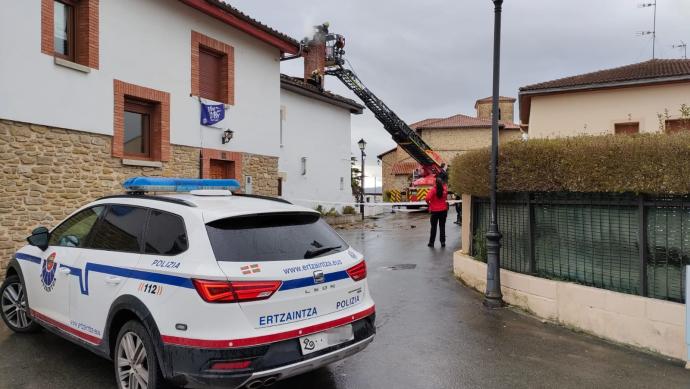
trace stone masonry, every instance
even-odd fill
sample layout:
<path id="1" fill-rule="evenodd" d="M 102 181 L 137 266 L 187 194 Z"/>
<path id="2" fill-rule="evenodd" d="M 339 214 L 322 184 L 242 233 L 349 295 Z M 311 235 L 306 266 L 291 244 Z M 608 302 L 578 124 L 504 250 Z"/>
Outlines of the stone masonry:
<path id="1" fill-rule="evenodd" d="M 263 195 L 274 196 L 278 196 L 278 157 L 273 157 L 254 154 L 244 153 L 242 163 L 242 177 L 251 176 L 253 181 L 253 193 Z M 246 179 L 242 180 L 242 190 L 245 190 Z"/>
<path id="2" fill-rule="evenodd" d="M 111 154 L 111 136 L 69 130 L 4 120 L 0 120 L 0 200 L 0 270 L 5 268 L 15 251 L 22 246 L 33 228 L 40 226 L 53 227 L 77 208 L 97 198 L 111 194 L 122 193 L 121 183 L 130 176 L 162 176 L 199 177 L 199 149 L 194 147 L 172 145 L 170 161 L 164 162 L 162 168 L 152 167 L 124 166 L 120 158 L 114 158 Z M 243 153 L 243 175 L 252 175 L 254 194 L 277 195 L 278 185 L 278 158 Z M 0 272 L 1 280 L 5 272 Z"/>

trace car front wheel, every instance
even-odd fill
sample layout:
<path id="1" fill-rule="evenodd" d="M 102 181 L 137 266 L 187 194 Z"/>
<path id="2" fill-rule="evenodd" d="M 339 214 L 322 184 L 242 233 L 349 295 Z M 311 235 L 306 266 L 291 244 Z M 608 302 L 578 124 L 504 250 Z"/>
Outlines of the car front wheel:
<path id="1" fill-rule="evenodd" d="M 0 315 L 5 323 L 12 331 L 20 333 L 36 332 L 40 329 L 40 325 L 33 321 L 29 311 L 28 301 L 25 288 L 19 276 L 15 275 L 8 276 L 0 287 Z"/>
<path id="2" fill-rule="evenodd" d="M 154 347 L 147 330 L 138 321 L 128 321 L 121 329 L 118 335 L 114 358 L 113 357 L 116 377 L 119 389 L 157 389 L 163 387 L 164 381 L 157 361 Z"/>

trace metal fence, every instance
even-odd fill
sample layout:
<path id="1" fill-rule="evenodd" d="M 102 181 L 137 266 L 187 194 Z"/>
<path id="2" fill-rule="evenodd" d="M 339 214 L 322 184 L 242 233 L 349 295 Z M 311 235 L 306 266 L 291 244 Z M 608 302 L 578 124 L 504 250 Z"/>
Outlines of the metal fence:
<path id="1" fill-rule="evenodd" d="M 513 271 L 554 279 L 565 280 L 615 291 L 680 302 L 684 302 L 684 266 L 690 263 L 690 196 L 646 197 L 629 194 L 543 193 L 498 195 L 498 222 L 502 234 L 501 267 Z M 472 255 L 485 261 L 485 235 L 489 220 L 489 199 L 473 198 L 472 210 Z"/>

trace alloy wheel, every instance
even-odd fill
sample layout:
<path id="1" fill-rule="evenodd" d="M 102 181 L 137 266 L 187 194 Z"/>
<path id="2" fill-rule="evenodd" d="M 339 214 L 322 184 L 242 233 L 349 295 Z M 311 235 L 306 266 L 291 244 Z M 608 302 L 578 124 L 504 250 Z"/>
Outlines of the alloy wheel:
<path id="1" fill-rule="evenodd" d="M 32 319 L 27 313 L 27 301 L 24 289 L 20 281 L 6 286 L 0 298 L 0 308 L 6 320 L 13 326 L 19 329 L 23 329 L 29 327 L 32 323 Z"/>
<path id="2" fill-rule="evenodd" d="M 135 332 L 128 332 L 122 336 L 117 354 L 118 378 L 120 382 L 120 387 L 124 389 L 147 389 L 149 376 L 147 353 L 142 339 Z"/>

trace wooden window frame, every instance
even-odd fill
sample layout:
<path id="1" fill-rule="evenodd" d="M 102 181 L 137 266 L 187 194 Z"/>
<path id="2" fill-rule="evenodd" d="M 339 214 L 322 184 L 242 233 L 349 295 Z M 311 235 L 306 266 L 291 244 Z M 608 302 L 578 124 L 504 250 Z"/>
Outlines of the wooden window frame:
<path id="1" fill-rule="evenodd" d="M 142 158 L 147 159 L 151 158 L 152 153 L 151 146 L 151 135 L 155 113 L 155 103 L 148 102 L 141 100 L 125 96 L 124 108 L 124 112 L 131 112 L 140 114 L 146 119 L 145 124 L 142 128 L 142 141 L 145 152 L 141 153 L 131 153 L 126 151 L 123 144 L 123 153 L 125 157 L 137 158 L 140 159 Z"/>
<path id="2" fill-rule="evenodd" d="M 675 119 L 666 119 L 664 122 L 665 133 L 670 134 L 677 133 L 690 130 L 690 118 L 679 118 Z M 681 128 L 675 128 L 677 122 Z M 673 124 L 673 128 L 671 128 Z"/>
<path id="3" fill-rule="evenodd" d="M 614 134 L 617 135 L 626 135 L 639 134 L 640 132 L 640 121 L 636 122 L 630 121 L 632 122 L 626 122 L 614 123 Z M 631 125 L 636 125 L 637 127 L 637 131 L 633 133 L 629 132 L 621 131 L 618 130 L 619 125 L 620 127 L 629 126 L 633 126 Z"/>
<path id="4" fill-rule="evenodd" d="M 57 3 L 63 4 L 68 11 L 67 30 L 68 54 L 58 53 L 53 45 L 53 55 L 56 57 L 62 58 L 72 62 L 76 62 L 76 52 L 78 35 L 77 32 L 78 4 L 72 0 L 53 0 L 53 6 Z M 53 29 L 53 41 L 55 38 Z"/>

